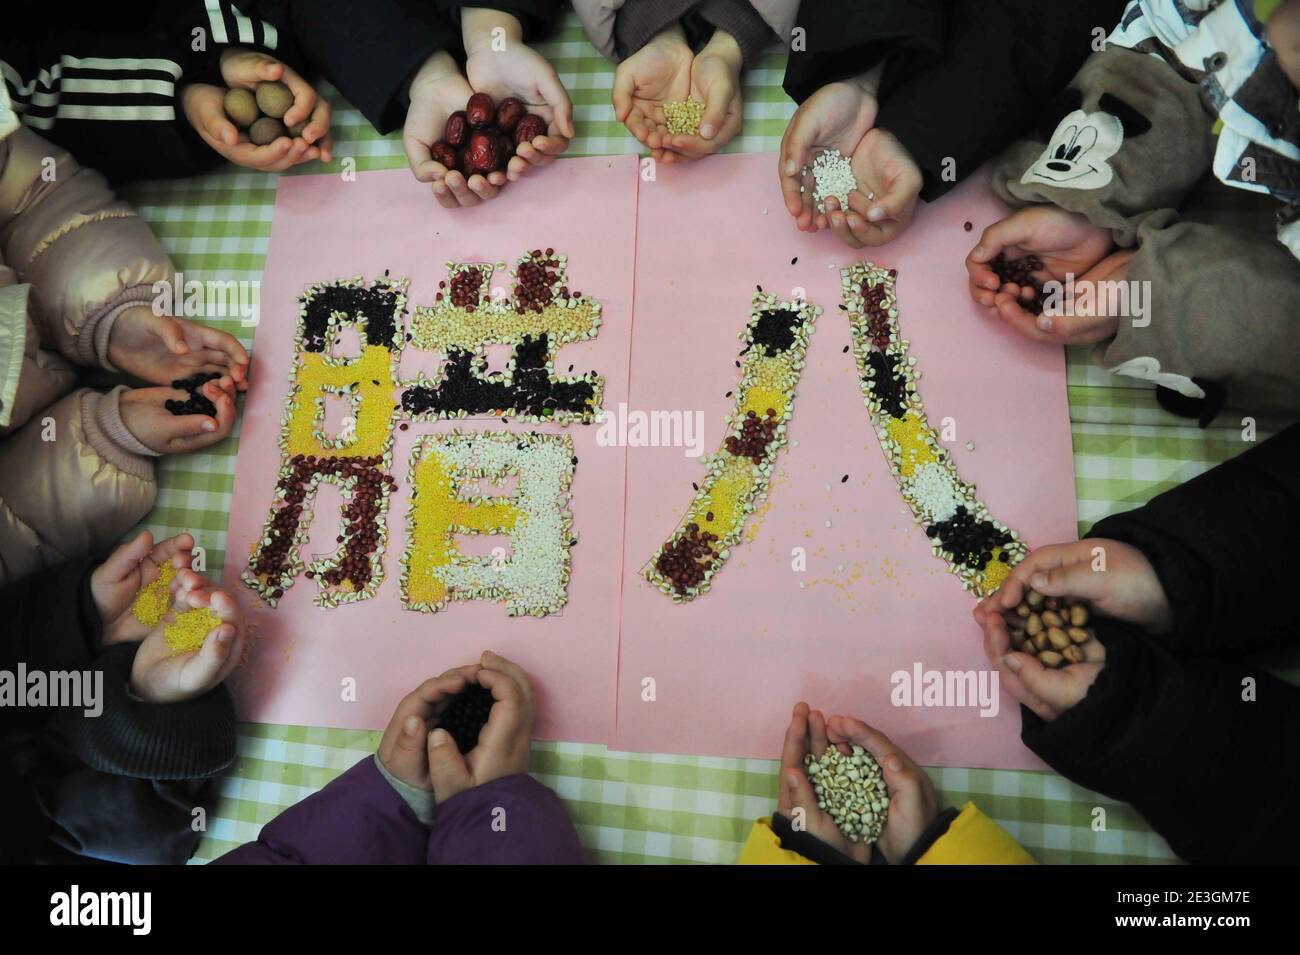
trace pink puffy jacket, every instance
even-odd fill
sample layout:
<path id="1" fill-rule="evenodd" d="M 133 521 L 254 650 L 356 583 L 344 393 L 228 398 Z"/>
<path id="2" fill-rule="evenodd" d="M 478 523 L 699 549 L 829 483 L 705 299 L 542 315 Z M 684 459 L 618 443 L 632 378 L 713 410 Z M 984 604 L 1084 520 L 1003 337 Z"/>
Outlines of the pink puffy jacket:
<path id="1" fill-rule="evenodd" d="M 123 309 L 153 300 L 153 283 L 174 278 L 173 268 L 147 225 L 127 204 L 116 199 L 100 174 L 81 168 L 71 156 L 25 128 L 0 123 L 0 585 L 52 563 L 109 547 L 149 511 L 156 493 L 151 452 L 125 431 L 118 413 L 119 388 L 104 395 L 87 388 L 74 391 L 75 365 L 107 366 L 108 339 L 114 322 Z"/>

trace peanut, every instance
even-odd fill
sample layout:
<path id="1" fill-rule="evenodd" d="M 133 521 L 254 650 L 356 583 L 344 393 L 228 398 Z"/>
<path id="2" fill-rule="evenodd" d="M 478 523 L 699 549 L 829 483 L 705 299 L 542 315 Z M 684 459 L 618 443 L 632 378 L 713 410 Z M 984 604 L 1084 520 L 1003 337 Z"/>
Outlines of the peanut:
<path id="1" fill-rule="evenodd" d="M 1047 638 L 1054 649 L 1061 650 L 1071 645 L 1071 640 L 1064 630 L 1058 627 L 1052 627 L 1047 630 Z"/>
<path id="2" fill-rule="evenodd" d="M 1061 667 L 1065 662 L 1065 658 L 1059 653 L 1049 650 L 1044 650 L 1039 654 L 1038 659 L 1043 665 L 1053 669 Z"/>

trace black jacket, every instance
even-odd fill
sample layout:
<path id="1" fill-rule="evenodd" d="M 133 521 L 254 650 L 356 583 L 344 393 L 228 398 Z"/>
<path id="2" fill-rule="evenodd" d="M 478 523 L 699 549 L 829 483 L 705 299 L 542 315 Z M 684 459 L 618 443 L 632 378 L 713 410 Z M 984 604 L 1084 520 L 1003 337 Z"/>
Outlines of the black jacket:
<path id="1" fill-rule="evenodd" d="M 1174 632 L 1156 637 L 1099 617 L 1095 624 L 1108 656 L 1104 667 L 1083 701 L 1049 724 L 1023 708 L 1022 741 L 1054 768 L 1077 783 L 1133 805 L 1182 859 L 1192 862 L 1294 862 L 1300 854 L 1300 832 L 1294 817 L 1300 802 L 1300 689 L 1274 676 L 1246 654 L 1300 644 L 1300 620 L 1291 601 L 1297 568 L 1295 541 L 1300 538 L 1300 424 L 1137 509 L 1099 522 L 1089 536 L 1121 540 L 1141 550 L 1152 563 L 1174 610 Z"/>
<path id="2" fill-rule="evenodd" d="M 233 762 L 235 751 L 234 713 L 229 693 L 223 685 L 194 700 L 173 705 L 141 702 L 129 693 L 128 684 L 137 644 L 100 648 L 101 622 L 89 589 L 92 561 L 81 561 L 49 568 L 0 591 L 0 681 L 6 681 L 0 704 L 0 862 L 122 862 L 183 863 L 197 847 L 212 792 L 210 778 Z M 101 712 L 91 717 L 84 707 L 17 706 L 14 691 L 21 665 L 27 674 L 80 671 L 102 674 Z"/>
<path id="3" fill-rule="evenodd" d="M 884 61 L 877 126 L 896 135 L 925 175 L 921 197 L 930 202 L 968 176 L 1026 129 L 1067 84 L 1093 49 L 1097 29 L 1106 36 L 1118 22 L 1127 0 L 802 0 L 796 26 L 805 30 L 806 49 L 791 51 L 783 87 L 800 104 L 824 85 L 865 73 Z M 944 176 L 949 165 L 955 178 Z"/>

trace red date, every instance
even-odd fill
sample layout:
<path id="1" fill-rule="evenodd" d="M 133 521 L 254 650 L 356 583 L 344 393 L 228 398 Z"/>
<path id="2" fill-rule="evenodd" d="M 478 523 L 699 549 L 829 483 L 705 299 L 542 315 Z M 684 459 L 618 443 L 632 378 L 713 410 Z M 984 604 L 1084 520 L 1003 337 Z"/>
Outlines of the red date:
<path id="1" fill-rule="evenodd" d="M 504 168 L 508 158 L 505 139 L 494 130 L 479 130 L 472 135 L 466 150 L 467 159 L 472 172 L 484 175 Z"/>
<path id="2" fill-rule="evenodd" d="M 457 152 L 450 144 L 445 141 L 439 141 L 430 148 L 431 156 L 435 161 L 443 165 L 448 171 L 457 168 Z"/>
<path id="3" fill-rule="evenodd" d="M 468 138 L 469 128 L 466 112 L 462 110 L 452 113 L 447 120 L 444 131 L 444 139 L 452 148 L 459 148 L 464 145 Z"/>
<path id="4" fill-rule="evenodd" d="M 485 93 L 475 93 L 468 100 L 465 111 L 469 125 L 475 129 L 481 129 L 492 123 L 495 115 L 495 105 L 491 97 Z"/>
<path id="5" fill-rule="evenodd" d="M 507 97 L 498 105 L 496 115 L 496 125 L 504 133 L 508 135 L 512 134 L 526 113 L 526 108 L 522 101 L 515 97 Z"/>
<path id="6" fill-rule="evenodd" d="M 514 139 L 516 146 L 532 141 L 536 137 L 546 135 L 547 127 L 545 120 L 535 114 L 528 114 L 519 121 L 514 133 Z"/>

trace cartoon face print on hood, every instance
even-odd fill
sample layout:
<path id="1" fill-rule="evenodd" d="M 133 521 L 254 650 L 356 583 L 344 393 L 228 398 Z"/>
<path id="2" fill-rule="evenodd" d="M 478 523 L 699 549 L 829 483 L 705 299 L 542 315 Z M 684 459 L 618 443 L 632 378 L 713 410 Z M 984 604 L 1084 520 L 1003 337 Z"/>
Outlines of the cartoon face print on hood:
<path id="1" fill-rule="evenodd" d="M 1109 93 L 1101 95 L 1098 111 L 1088 112 L 1081 107 L 1082 94 L 1077 90 L 1066 90 L 1058 108 L 1075 107 L 1066 113 L 1048 139 L 1047 147 L 1038 159 L 1025 171 L 1020 181 L 1025 184 L 1037 184 L 1082 190 L 1099 189 L 1111 183 L 1114 173 L 1109 161 L 1120 149 L 1126 136 L 1140 136 L 1151 128 L 1150 122 L 1121 100 Z"/>

